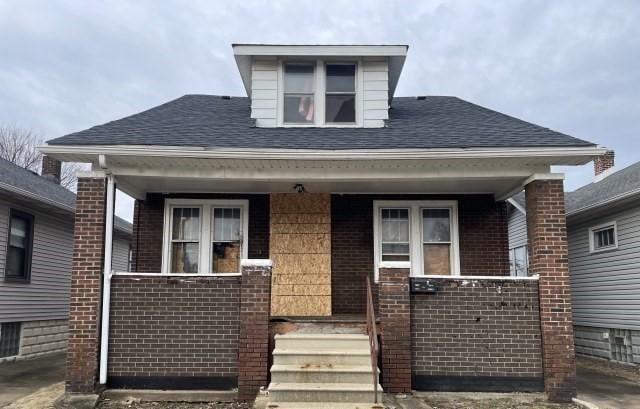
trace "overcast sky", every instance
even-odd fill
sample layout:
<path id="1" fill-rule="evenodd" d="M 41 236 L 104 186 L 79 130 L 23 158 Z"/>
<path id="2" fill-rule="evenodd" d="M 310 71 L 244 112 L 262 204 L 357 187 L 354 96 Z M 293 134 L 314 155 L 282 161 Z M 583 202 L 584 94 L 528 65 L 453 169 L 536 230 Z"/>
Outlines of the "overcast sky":
<path id="1" fill-rule="evenodd" d="M 248 1 L 54 1 L 0 0 L 0 122 L 18 125 L 38 132 L 46 140 L 135 113 L 188 93 L 245 95 L 230 47 L 231 42 L 297 43 L 376 43 L 409 44 L 409 54 L 395 95 L 452 95 L 616 150 L 619 168 L 640 160 L 637 133 L 640 123 L 640 1 L 421 1 Z M 561 169 L 567 173 L 566 189 L 572 190 L 592 180 L 591 164 L 578 168 Z M 118 214 L 130 218 L 131 201 L 119 200 Z"/>

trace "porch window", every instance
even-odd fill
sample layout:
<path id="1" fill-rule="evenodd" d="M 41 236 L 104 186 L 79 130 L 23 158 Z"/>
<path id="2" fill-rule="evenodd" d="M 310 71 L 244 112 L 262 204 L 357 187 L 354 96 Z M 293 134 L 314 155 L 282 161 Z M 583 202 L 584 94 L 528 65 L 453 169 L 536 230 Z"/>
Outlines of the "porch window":
<path id="1" fill-rule="evenodd" d="M 417 202 L 389 201 L 375 201 L 374 206 L 374 248 L 376 267 L 375 273 L 377 278 L 378 268 L 382 262 L 393 261 L 410 261 L 412 276 L 431 275 L 459 275 L 459 259 L 457 221 L 457 201 L 421 201 Z"/>
<path id="2" fill-rule="evenodd" d="M 232 274 L 240 272 L 240 260 L 247 257 L 246 234 L 248 223 L 247 217 L 248 205 L 247 200 L 208 200 L 202 201 L 187 199 L 167 199 L 165 211 L 165 242 L 163 256 L 163 272 L 173 274 Z"/>

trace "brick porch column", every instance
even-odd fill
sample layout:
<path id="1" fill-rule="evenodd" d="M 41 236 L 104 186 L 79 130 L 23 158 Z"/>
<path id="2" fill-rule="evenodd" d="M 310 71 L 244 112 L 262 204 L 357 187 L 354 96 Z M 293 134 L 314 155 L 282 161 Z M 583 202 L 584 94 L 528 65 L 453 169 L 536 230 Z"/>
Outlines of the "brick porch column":
<path id="1" fill-rule="evenodd" d="M 99 331 L 98 327 L 101 297 L 101 275 L 103 266 L 106 182 L 105 178 L 78 178 L 75 216 L 72 273 L 70 297 L 69 334 L 67 351 L 66 392 L 92 393 L 95 389 L 98 363 Z"/>
<path id="2" fill-rule="evenodd" d="M 563 180 L 537 180 L 527 184 L 525 189 L 529 251 L 529 271 L 540 276 L 539 284 L 540 312 L 545 390 L 550 401 L 561 402 L 569 402 L 576 394 L 576 376 L 574 342 L 572 319 L 565 209 L 563 186 Z"/>
<path id="3" fill-rule="evenodd" d="M 268 365 L 269 353 L 269 322 L 271 298 L 271 260 L 242 260 L 242 269 L 240 320 L 239 351 L 238 400 L 251 401 L 255 398 L 261 386 L 267 387 L 269 369 Z"/>
<path id="4" fill-rule="evenodd" d="M 411 354 L 410 315 L 409 268 L 380 268 L 379 273 L 379 302 L 378 313 L 380 317 L 381 336 L 382 372 L 383 376 L 382 385 L 385 392 L 396 393 L 406 393 L 411 391 Z"/>

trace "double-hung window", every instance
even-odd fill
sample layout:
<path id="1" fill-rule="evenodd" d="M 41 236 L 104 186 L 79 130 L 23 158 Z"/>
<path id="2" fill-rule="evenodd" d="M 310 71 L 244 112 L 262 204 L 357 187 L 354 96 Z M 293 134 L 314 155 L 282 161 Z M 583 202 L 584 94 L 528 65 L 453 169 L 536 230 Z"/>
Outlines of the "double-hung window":
<path id="1" fill-rule="evenodd" d="M 590 252 L 597 252 L 616 249 L 618 247 L 617 228 L 616 222 L 610 222 L 589 228 L 589 232 Z"/>
<path id="2" fill-rule="evenodd" d="M 32 215 L 11 208 L 10 213 L 10 217 L 5 265 L 5 281 L 26 282 L 30 281 L 32 251 L 33 245 L 33 225 L 34 219 Z"/>
<path id="3" fill-rule="evenodd" d="M 279 122 L 285 126 L 357 126 L 359 121 L 358 108 L 358 64 L 354 62 L 326 61 L 320 59 L 307 61 L 282 61 L 279 91 Z"/>
<path id="4" fill-rule="evenodd" d="M 431 275 L 459 275 L 459 260 L 457 218 L 457 203 L 453 201 L 375 201 L 374 206 L 374 246 L 376 277 L 378 272 L 378 268 L 386 262 L 409 262 L 412 276 Z"/>
<path id="5" fill-rule="evenodd" d="M 163 256 L 163 272 L 174 274 L 231 274 L 240 272 L 240 260 L 247 257 L 248 252 L 246 240 L 246 232 L 248 228 L 248 202 L 244 200 L 206 200 L 202 201 L 187 199 L 167 199 L 165 210 L 165 241 Z"/>

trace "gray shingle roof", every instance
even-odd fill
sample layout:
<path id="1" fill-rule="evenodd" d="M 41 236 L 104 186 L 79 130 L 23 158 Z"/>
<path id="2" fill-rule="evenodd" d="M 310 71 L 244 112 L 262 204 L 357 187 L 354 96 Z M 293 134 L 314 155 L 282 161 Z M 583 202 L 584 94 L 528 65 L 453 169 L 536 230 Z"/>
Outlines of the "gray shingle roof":
<path id="1" fill-rule="evenodd" d="M 597 183 L 590 183 L 572 192 L 568 192 L 565 196 L 567 214 L 577 210 L 611 200 L 619 196 L 636 191 L 640 192 L 640 161 L 634 164 L 609 175 Z"/>
<path id="2" fill-rule="evenodd" d="M 35 196 L 34 200 L 39 200 L 43 202 L 53 202 L 67 208 L 73 209 L 75 206 L 76 195 L 72 192 L 48 179 L 4 159 L 0 158 L 0 190 L 5 187 L 1 185 L 6 185 L 22 191 L 33 197 Z M 116 217 L 114 221 L 116 229 L 128 233 L 132 233 L 132 224 L 123 219 Z"/>
<path id="3" fill-rule="evenodd" d="M 419 100 L 414 97 L 399 97 L 393 99 L 388 128 L 256 128 L 250 116 L 250 100 L 245 97 L 234 97 L 230 99 L 209 95 L 186 95 L 177 99 L 137 114 L 48 141 L 49 145 L 142 145 L 249 148 L 314 149 L 319 150 L 417 148 L 519 147 L 580 146 L 591 146 L 591 143 L 493 111 L 455 97 L 431 96 Z"/>

